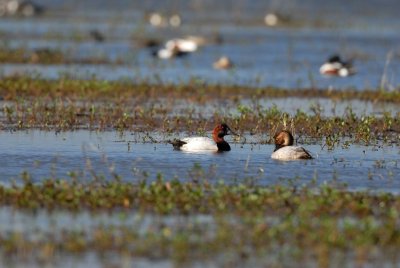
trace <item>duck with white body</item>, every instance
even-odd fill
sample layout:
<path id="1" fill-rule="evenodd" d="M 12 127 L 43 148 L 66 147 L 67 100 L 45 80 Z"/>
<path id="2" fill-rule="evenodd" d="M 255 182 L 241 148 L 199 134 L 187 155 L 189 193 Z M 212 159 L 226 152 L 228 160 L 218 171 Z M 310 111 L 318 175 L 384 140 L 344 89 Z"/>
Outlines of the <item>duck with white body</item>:
<path id="1" fill-rule="evenodd" d="M 223 123 L 224 124 L 218 124 L 214 129 L 212 135 L 212 139 L 207 137 L 191 137 L 180 139 L 176 139 L 170 143 L 173 145 L 174 149 L 189 152 L 205 151 L 209 151 L 222 152 L 231 150 L 229 143 L 224 140 L 224 136 L 232 134 L 237 135 L 230 129 L 228 125 Z"/>
<path id="2" fill-rule="evenodd" d="M 312 155 L 307 150 L 302 147 L 293 145 L 294 141 L 292 134 L 288 131 L 285 130 L 278 133 L 278 134 L 274 136 L 275 145 L 275 149 L 271 156 L 272 159 L 283 160 L 287 160 L 308 159 L 313 159 Z"/>
<path id="3" fill-rule="evenodd" d="M 321 74 L 328 76 L 335 76 L 346 77 L 355 74 L 355 71 L 350 61 L 342 61 L 340 57 L 341 56 L 335 55 L 331 57 L 330 57 L 327 62 L 322 65 L 319 70 Z"/>

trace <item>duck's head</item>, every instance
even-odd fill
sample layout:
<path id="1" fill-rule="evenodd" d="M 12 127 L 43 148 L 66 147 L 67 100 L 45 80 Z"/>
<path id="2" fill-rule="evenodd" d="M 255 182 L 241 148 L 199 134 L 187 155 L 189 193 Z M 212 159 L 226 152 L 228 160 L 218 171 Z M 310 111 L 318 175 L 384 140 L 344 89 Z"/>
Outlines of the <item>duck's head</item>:
<path id="1" fill-rule="evenodd" d="M 340 57 L 341 56 L 334 54 L 336 55 L 331 55 L 333 56 L 329 57 L 328 62 L 331 63 L 342 63 L 342 61 Z"/>
<path id="2" fill-rule="evenodd" d="M 220 142 L 224 141 L 224 136 L 229 135 L 237 135 L 236 133 L 232 131 L 228 125 L 224 123 L 220 124 L 219 124 L 214 128 L 213 133 L 212 135 L 215 142 Z"/>
<path id="3" fill-rule="evenodd" d="M 275 147 L 275 151 L 285 146 L 289 146 L 293 145 L 294 141 L 294 139 L 292 135 L 289 131 L 283 130 L 274 136 Z"/>

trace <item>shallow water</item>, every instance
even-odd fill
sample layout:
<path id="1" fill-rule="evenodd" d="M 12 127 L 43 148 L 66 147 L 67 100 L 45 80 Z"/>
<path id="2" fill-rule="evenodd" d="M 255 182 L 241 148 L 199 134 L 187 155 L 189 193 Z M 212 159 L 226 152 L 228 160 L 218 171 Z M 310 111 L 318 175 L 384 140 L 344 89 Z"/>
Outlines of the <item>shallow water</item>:
<path id="1" fill-rule="evenodd" d="M 400 28 L 400 20 L 392 12 L 399 6 L 396 1 L 388 0 L 381 2 L 378 8 L 373 1 L 346 3 L 342 5 L 320 5 L 311 0 L 305 2 L 293 1 L 287 4 L 281 4 L 275 1 L 252 1 L 252 5 L 239 0 L 229 4 L 230 9 L 226 9 L 226 5 L 207 2 L 199 3 L 195 2 L 169 1 L 165 6 L 151 1 L 144 3 L 131 3 L 127 1 L 116 1 L 111 5 L 103 1 L 103 5 L 93 1 L 82 3 L 75 1 L 42 2 L 49 10 L 45 16 L 34 18 L 0 18 L 0 31 L 2 35 L 2 45 L 10 47 L 23 47 L 29 50 L 49 47 L 63 50 L 75 59 L 102 56 L 110 60 L 123 59 L 125 64 L 120 66 L 104 65 L 38 65 L 4 64 L 0 65 L 0 74 L 7 75 L 18 73 L 39 74 L 44 77 L 55 78 L 66 73 L 86 78 L 95 75 L 99 78 L 113 80 L 124 78 L 135 80 L 147 80 L 151 82 L 164 81 L 175 83 L 186 82 L 194 78 L 214 83 L 240 84 L 250 86 L 264 86 L 269 85 L 287 88 L 312 87 L 355 88 L 359 89 L 384 87 L 394 90 L 400 83 L 400 52 L 398 32 Z M 180 37 L 186 35 L 200 35 L 211 41 L 197 52 L 183 59 L 162 61 L 152 58 L 149 50 L 140 46 L 140 41 L 149 37 L 163 41 L 173 37 Z M 339 53 L 354 60 L 357 74 L 347 78 L 329 78 L 321 76 L 317 70 L 330 54 Z M 153 11 L 158 11 L 164 14 L 180 13 L 183 21 L 182 27 L 176 28 L 167 27 L 155 28 L 147 23 L 146 16 Z M 270 10 L 287 14 L 292 18 L 293 24 L 283 25 L 277 28 L 269 28 L 263 25 L 263 16 Z M 231 57 L 236 67 L 229 71 L 217 71 L 212 68 L 212 63 L 223 54 Z M 105 36 L 105 42 L 96 42 L 90 38 L 89 32 L 95 28 Z M 218 33 L 225 41 L 221 44 L 212 43 L 213 38 Z"/>
<path id="2" fill-rule="evenodd" d="M 147 80 L 151 82 L 166 81 L 176 83 L 186 82 L 194 78 L 212 83 L 240 84 L 248 86 L 309 87 L 345 89 L 349 87 L 361 90 L 383 86 L 392 91 L 400 85 L 400 18 L 398 14 L 400 4 L 398 0 L 373 1 L 365 0 L 323 2 L 316 0 L 267 1 L 155 0 L 141 1 L 113 0 L 36 0 L 49 9 L 44 16 L 35 18 L 0 18 L 0 47 L 33 49 L 45 48 L 59 49 L 74 58 L 103 57 L 110 60 L 123 59 L 123 64 L 72 64 L 68 65 L 0 64 L 0 76 L 24 73 L 50 78 L 66 75 L 83 78 L 94 76 L 100 79 L 116 80 L 121 78 L 136 81 Z M 396 146 L 366 146 L 352 145 L 346 150 L 340 146 L 329 152 L 321 144 L 303 145 L 315 156 L 315 160 L 283 162 L 270 159 L 274 145 L 235 144 L 229 139 L 233 151 L 226 153 L 201 153 L 191 154 L 173 150 L 165 141 L 174 137 L 151 133 L 151 137 L 162 143 L 154 143 L 144 134 L 131 133 L 75 131 L 59 133 L 31 130 L 15 132 L 0 132 L 0 183 L 9 186 L 14 178 L 19 183 L 22 171 L 27 171 L 35 182 L 51 177 L 70 179 L 74 172 L 81 180 L 91 180 L 95 176 L 110 179 L 118 175 L 125 181 L 154 180 L 160 173 L 166 179 L 223 181 L 227 183 L 243 182 L 264 185 L 278 184 L 346 183 L 349 190 L 383 191 L 399 194 L 400 184 L 400 148 Z M 0 236 L 19 231 L 28 238 L 39 239 L 42 232 L 58 235 L 64 230 L 90 230 L 97 227 L 124 226 L 146 230 L 163 226 L 176 226 L 191 224 L 207 225 L 216 220 L 206 215 L 194 215 L 190 217 L 141 215 L 116 211 L 94 215 L 87 212 L 75 214 L 63 211 L 50 212 L 39 210 L 34 213 L 2 207 L 0 211 Z M 172 259 L 138 258 L 121 254 L 54 254 L 54 261 L 49 263 L 30 261 L 21 250 L 21 258 L 7 258 L 4 252 L 0 252 L 0 263 L 12 267 L 175 267 Z M 350 105 L 357 115 L 366 114 L 399 113 L 399 106 L 357 101 L 335 103 L 329 100 L 287 98 L 289 99 L 260 100 L 260 105 L 266 108 L 276 104 L 279 109 L 293 114 L 298 109 L 312 113 L 311 106 L 323 108 L 322 115 L 342 115 Z M 143 39 L 154 38 L 164 41 L 170 38 L 196 34 L 211 41 L 195 53 L 183 59 L 163 61 L 152 58 L 149 50 L 140 46 Z M 318 71 L 320 65 L 334 52 L 353 59 L 358 74 L 347 78 L 329 78 L 321 76 Z M 184 21 L 181 28 L 157 28 L 150 26 L 145 16 L 154 11 L 169 15 L 179 13 Z M 241 266 L 299 266 L 280 251 L 271 251 L 263 259 L 249 260 Z M 237 260 L 238 252 L 227 252 L 217 259 L 191 263 L 191 267 L 221 267 L 239 263 L 227 263 L 226 259 Z M 263 26 L 263 16 L 270 11 L 280 13 L 292 19 L 288 24 L 273 28 Z M 235 68 L 229 71 L 215 71 L 211 63 L 222 55 L 232 57 Z M 397 266 L 378 252 L 369 266 Z M 204 116 L 220 108 L 211 102 L 206 105 L 193 107 Z M 339 256 L 337 266 L 357 266 L 356 259 Z M 97 30 L 105 36 L 105 42 L 97 42 L 88 35 L 90 30 Z M 174 106 L 174 114 L 187 107 L 187 103 Z M 224 39 L 222 44 L 213 43 L 216 33 Z M 310 266 L 319 266 L 315 261 L 302 260 Z M 231 107 L 224 112 L 236 113 L 235 106 Z M 256 141 L 265 137 L 252 137 Z"/>
<path id="3" fill-rule="evenodd" d="M 280 111 L 285 112 L 294 116 L 297 112 L 301 111 L 307 114 L 313 114 L 317 113 L 323 116 L 329 117 L 334 116 L 346 116 L 350 112 L 358 116 L 371 115 L 379 117 L 385 114 L 396 116 L 397 113 L 400 113 L 400 106 L 394 103 L 385 103 L 369 101 L 351 100 L 344 100 L 338 101 L 330 99 L 310 98 L 303 98 L 289 97 L 287 98 L 264 98 L 256 100 L 243 99 L 238 103 L 224 100 L 224 102 L 211 100 L 204 104 L 196 104 L 183 100 L 176 100 L 173 104 L 169 113 L 176 115 L 186 115 L 190 112 L 191 116 L 199 115 L 203 118 L 210 118 L 216 111 L 221 114 L 240 115 L 239 106 L 249 107 L 249 108 L 261 106 L 264 110 L 276 108 Z M 151 103 L 152 107 L 159 107 L 171 106 L 171 103 L 166 104 L 160 100 L 155 102 Z"/>
<path id="4" fill-rule="evenodd" d="M 81 131 L 61 133 L 56 135 L 52 132 L 28 131 L 29 132 L 0 133 L 0 159 L 2 163 L 0 169 L 1 181 L 8 185 L 11 179 L 20 179 L 22 171 L 27 171 L 35 182 L 50 177 L 69 178 L 68 172 L 74 172 L 82 175 L 82 179 L 92 179 L 94 174 L 109 179 L 116 175 L 121 176 L 123 180 L 135 182 L 144 179 L 154 180 L 160 173 L 166 179 L 177 178 L 184 181 L 209 179 L 213 182 L 223 179 L 226 183 L 243 182 L 251 182 L 262 185 L 281 183 L 287 183 L 288 179 L 299 185 L 310 183 L 314 178 L 318 182 L 347 183 L 350 190 L 366 189 L 399 193 L 400 185 L 400 148 L 393 146 L 364 146 L 352 145 L 347 149 L 337 148 L 332 151 L 328 151 L 320 145 L 308 145 L 304 146 L 317 158 L 309 161 L 293 161 L 285 162 L 273 160 L 269 157 L 273 150 L 273 145 L 232 144 L 232 151 L 227 153 L 187 153 L 173 150 L 171 144 L 161 143 L 149 143 L 146 136 L 127 133 L 123 135 L 113 132 L 97 132 Z M 156 140 L 163 141 L 174 138 L 154 136 Z"/>

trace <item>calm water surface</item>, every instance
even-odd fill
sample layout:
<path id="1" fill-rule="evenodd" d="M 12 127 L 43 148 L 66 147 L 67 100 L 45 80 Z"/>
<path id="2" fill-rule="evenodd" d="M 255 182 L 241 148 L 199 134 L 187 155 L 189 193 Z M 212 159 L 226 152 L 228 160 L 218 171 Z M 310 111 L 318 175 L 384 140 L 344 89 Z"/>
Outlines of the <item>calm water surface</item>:
<path id="1" fill-rule="evenodd" d="M 396 0 L 341 0 L 325 2 L 314 0 L 271 1 L 187 0 L 147 1 L 109 0 L 36 0 L 48 9 L 44 16 L 34 18 L 0 17 L 0 47 L 23 48 L 29 51 L 46 48 L 61 50 L 75 59 L 99 57 L 111 60 L 122 59 L 122 64 L 78 64 L 62 65 L 16 64 L 6 63 L 0 64 L 0 76 L 19 74 L 39 75 L 48 78 L 56 78 L 67 74 L 85 79 L 94 75 L 98 78 L 110 80 L 124 79 L 155 82 L 164 81 L 175 83 L 187 82 L 193 78 L 211 83 L 240 84 L 248 86 L 272 86 L 292 88 L 302 87 L 374 89 L 383 86 L 390 91 L 400 86 L 400 16 L 400 1 Z M 185 181 L 208 179 L 212 182 L 222 179 L 225 183 L 248 182 L 263 185 L 282 183 L 306 184 L 315 179 L 317 183 L 346 183 L 350 190 L 386 191 L 398 194 L 400 187 L 400 148 L 396 146 L 368 146 L 351 145 L 348 149 L 337 148 L 329 152 L 321 144 L 304 145 L 315 156 L 315 160 L 283 162 L 271 160 L 273 145 L 232 144 L 232 151 L 227 153 L 201 153 L 193 154 L 175 151 L 165 141 L 175 137 L 153 136 L 162 143 L 149 143 L 147 137 L 135 133 L 97 132 L 82 131 L 59 133 L 34 131 L 0 132 L 0 184 L 9 185 L 13 179 L 20 181 L 22 171 L 27 171 L 35 182 L 51 177 L 69 179 L 74 172 L 81 180 L 91 180 L 94 174 L 109 179 L 117 175 L 126 181 L 153 180 L 160 174 L 166 179 L 176 178 Z M 206 225 L 213 222 L 212 218 L 202 215 L 196 215 L 190 218 L 123 215 L 116 211 L 95 216 L 85 212 L 76 215 L 66 212 L 49 212 L 28 213 L 4 207 L 0 209 L 0 236 L 15 231 L 34 239 L 40 239 L 40 232 L 59 234 L 61 230 L 87 230 L 101 226 L 132 226 L 146 230 L 160 226 L 179 226 L 183 224 Z M 117 254 L 104 256 L 89 253 L 81 256 L 56 254 L 54 262 L 45 267 L 174 267 L 171 259 L 134 258 Z M 323 107 L 323 115 L 343 114 L 350 105 L 357 114 L 398 113 L 399 107 L 354 101 L 337 103 L 326 100 L 300 100 L 291 98 L 260 102 L 265 108 L 276 104 L 278 109 L 291 113 L 299 109 L 309 112 L 311 105 Z M 148 37 L 162 41 L 187 35 L 199 35 L 210 41 L 197 52 L 182 59 L 164 61 L 152 58 L 148 49 L 142 47 L 141 42 Z M 347 78 L 325 78 L 317 72 L 321 64 L 333 53 L 339 53 L 353 61 L 358 74 Z M 177 13 L 182 17 L 182 27 L 152 27 L 147 20 L 148 14 L 155 11 L 167 16 Z M 262 23 L 266 12 L 275 12 L 290 19 L 288 23 L 275 28 L 267 27 Z M 0 262 L 10 267 L 43 267 L 43 263 L 25 261 L 21 258 L 9 259 L 0 253 Z M 222 55 L 230 56 L 236 67 L 229 71 L 215 71 L 211 64 Z M 209 262 L 193 263 L 192 267 L 225 267 L 227 263 L 217 259 Z M 279 265 L 297 266 L 273 252 L 263 264 L 275 260 Z M 90 37 L 90 30 L 98 30 L 105 38 L 104 42 L 97 42 Z M 212 104 L 205 107 L 193 107 L 206 115 L 219 108 Z M 223 43 L 217 45 L 214 41 L 216 35 L 222 37 Z M 354 260 L 343 260 L 347 266 L 355 266 Z M 370 266 L 388 264 L 386 259 Z M 221 107 L 228 112 L 235 112 L 234 108 Z M 260 262 L 250 263 L 249 267 L 260 266 Z"/>
<path id="2" fill-rule="evenodd" d="M 209 82 L 258 86 L 269 85 L 288 88 L 311 87 L 355 88 L 359 89 L 385 87 L 392 90 L 400 85 L 400 35 L 400 20 L 393 10 L 400 10 L 399 2 L 392 0 L 376 1 L 343 1 L 321 5 L 316 0 L 300 1 L 233 1 L 217 3 L 213 1 L 146 1 L 146 3 L 125 1 L 52 1 L 44 0 L 38 2 L 49 8 L 44 16 L 35 18 L 0 18 L 1 44 L 7 47 L 21 47 L 31 50 L 43 48 L 60 49 L 75 59 L 100 56 L 111 60 L 122 59 L 125 63 L 119 67 L 107 64 L 64 65 L 0 64 L 0 74 L 7 76 L 18 73 L 39 74 L 44 77 L 54 78 L 67 74 L 84 78 L 94 75 L 101 79 L 115 80 L 119 79 L 146 80 L 152 82 L 165 81 L 175 83 L 186 82 L 194 78 Z M 182 59 L 165 61 L 152 58 L 149 50 L 141 46 L 142 40 L 148 38 L 162 40 L 194 34 L 203 37 L 209 42 L 198 51 Z M 317 72 L 321 64 L 333 53 L 341 53 L 344 57 L 353 59 L 358 74 L 347 78 L 325 78 Z M 182 16 L 182 27 L 152 27 L 148 22 L 148 13 L 157 11 L 166 16 L 177 13 Z M 262 23 L 266 12 L 277 12 L 290 18 L 290 23 L 274 28 L 267 27 Z M 212 68 L 212 63 L 223 54 L 231 57 L 236 67 L 229 71 L 217 71 Z M 97 42 L 90 37 L 90 30 L 97 30 L 105 36 L 104 42 Z M 222 36 L 223 43 L 217 44 L 213 41 L 216 35 Z"/>
<path id="3" fill-rule="evenodd" d="M 273 145 L 232 144 L 232 151 L 227 153 L 189 153 L 173 150 L 170 144 L 141 142 L 146 138 L 132 133 L 121 135 L 114 132 L 103 132 L 99 133 L 86 131 L 69 132 L 57 134 L 53 132 L 30 131 L 11 133 L 1 132 L 0 137 L 0 159 L 2 163 L 0 169 L 1 179 L 4 184 L 8 184 L 12 178 L 18 179 L 23 171 L 28 171 L 36 182 L 49 177 L 69 178 L 69 171 L 82 175 L 82 179 L 90 179 L 92 170 L 99 176 L 110 178 L 117 174 L 125 180 L 134 182 L 145 178 L 154 179 L 161 173 L 166 179 L 178 178 L 183 181 L 198 179 L 223 180 L 227 183 L 252 181 L 257 184 L 264 185 L 286 183 L 288 179 L 295 179 L 294 183 L 301 185 L 310 182 L 314 177 L 319 182 L 340 182 L 348 184 L 351 190 L 366 189 L 398 193 L 400 188 L 400 148 L 393 146 L 364 146 L 352 145 L 347 149 L 337 148 L 329 152 L 320 145 L 308 145 L 304 146 L 316 157 L 312 161 L 293 161 L 285 162 L 273 160 L 269 157 L 273 150 Z M 173 137 L 156 137 L 161 142 Z"/>

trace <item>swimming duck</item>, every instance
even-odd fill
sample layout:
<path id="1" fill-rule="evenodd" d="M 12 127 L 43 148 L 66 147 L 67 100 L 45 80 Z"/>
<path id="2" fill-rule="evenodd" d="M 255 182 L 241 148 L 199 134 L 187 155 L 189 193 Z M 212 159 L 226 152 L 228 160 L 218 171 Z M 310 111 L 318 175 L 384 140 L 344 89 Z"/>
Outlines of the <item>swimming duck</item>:
<path id="1" fill-rule="evenodd" d="M 320 73 L 324 75 L 337 76 L 345 77 L 356 73 L 352 66 L 351 62 L 347 61 L 347 62 L 341 60 L 340 56 L 336 55 L 335 55 L 331 57 L 330 57 L 327 62 L 323 64 L 320 68 Z"/>
<path id="2" fill-rule="evenodd" d="M 271 156 L 272 159 L 285 160 L 308 159 L 313 159 L 313 158 L 309 152 L 302 147 L 298 146 L 293 146 L 294 139 L 293 138 L 292 134 L 288 131 L 285 130 L 278 133 L 278 134 L 274 136 L 275 145 L 275 149 Z"/>
<path id="3" fill-rule="evenodd" d="M 224 136 L 232 134 L 237 135 L 229 127 L 227 124 L 223 123 L 217 125 L 214 129 L 212 135 L 212 139 L 205 137 L 191 137 L 185 138 L 180 140 L 176 139 L 173 141 L 171 143 L 176 150 L 189 151 L 218 151 L 216 152 L 230 151 L 231 149 L 230 145 L 224 140 Z"/>
<path id="4" fill-rule="evenodd" d="M 163 59 L 167 59 L 175 57 L 179 57 L 187 55 L 189 53 L 195 52 L 198 48 L 198 43 L 194 40 L 190 39 L 186 39 L 176 38 L 177 39 L 172 39 L 166 42 L 164 46 L 164 47 L 159 50 L 154 52 L 153 55 L 158 57 L 159 58 Z"/>
<path id="5" fill-rule="evenodd" d="M 233 67 L 233 64 L 231 60 L 226 56 L 222 56 L 222 57 L 217 60 L 217 61 L 213 63 L 213 67 L 216 69 L 229 69 Z"/>

